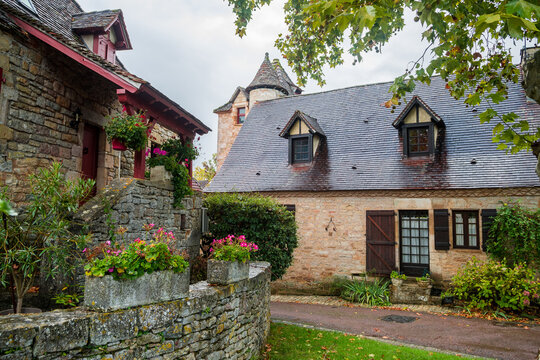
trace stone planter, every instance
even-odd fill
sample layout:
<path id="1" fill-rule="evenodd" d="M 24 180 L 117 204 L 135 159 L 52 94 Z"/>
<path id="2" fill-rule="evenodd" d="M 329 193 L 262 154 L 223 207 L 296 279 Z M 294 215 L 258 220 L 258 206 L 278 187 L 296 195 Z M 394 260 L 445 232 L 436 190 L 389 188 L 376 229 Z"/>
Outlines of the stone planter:
<path id="1" fill-rule="evenodd" d="M 87 307 L 98 310 L 108 311 L 167 301 L 179 299 L 187 297 L 189 292 L 189 285 L 190 273 L 188 268 L 182 273 L 174 273 L 172 270 L 155 272 L 151 274 L 145 274 L 141 277 L 133 280 L 114 280 L 112 276 L 94 277 L 86 277 L 84 300 Z"/>
<path id="2" fill-rule="evenodd" d="M 249 278 L 249 260 L 244 263 L 237 261 L 233 262 L 210 259 L 207 266 L 207 282 L 210 284 L 224 285 L 240 281 Z"/>
<path id="3" fill-rule="evenodd" d="M 403 279 L 401 279 L 391 278 L 392 285 L 396 287 L 398 287 L 402 285 L 403 281 Z"/>
<path id="4" fill-rule="evenodd" d="M 400 279 L 392 279 L 391 295 L 390 298 L 391 302 L 395 304 L 427 304 L 430 300 L 430 296 L 432 285 L 431 280 L 425 281 L 419 281 L 410 278 L 404 281 Z"/>

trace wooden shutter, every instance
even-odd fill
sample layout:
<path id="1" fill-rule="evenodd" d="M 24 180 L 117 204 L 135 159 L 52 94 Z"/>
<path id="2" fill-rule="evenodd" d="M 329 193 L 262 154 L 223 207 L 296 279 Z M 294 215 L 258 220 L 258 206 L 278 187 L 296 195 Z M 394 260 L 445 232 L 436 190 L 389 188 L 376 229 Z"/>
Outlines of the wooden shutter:
<path id="1" fill-rule="evenodd" d="M 486 252 L 487 250 L 487 245 L 489 241 L 489 230 L 493 222 L 493 218 L 495 217 L 497 213 L 497 209 L 484 209 L 481 211 L 482 221 L 482 251 Z"/>
<path id="2" fill-rule="evenodd" d="M 435 250 L 450 250 L 449 233 L 449 213 L 447 209 L 434 209 L 435 245 Z"/>

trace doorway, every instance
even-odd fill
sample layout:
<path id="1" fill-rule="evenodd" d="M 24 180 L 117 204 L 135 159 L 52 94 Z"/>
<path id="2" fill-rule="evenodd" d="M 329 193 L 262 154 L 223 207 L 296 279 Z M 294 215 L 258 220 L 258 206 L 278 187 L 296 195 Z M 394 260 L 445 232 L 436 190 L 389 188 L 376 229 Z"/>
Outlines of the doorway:
<path id="1" fill-rule="evenodd" d="M 402 272 L 409 276 L 414 276 L 418 277 L 426 275 L 429 271 L 429 218 L 428 211 L 399 211 L 400 221 L 399 220 L 400 237 L 400 268 Z"/>

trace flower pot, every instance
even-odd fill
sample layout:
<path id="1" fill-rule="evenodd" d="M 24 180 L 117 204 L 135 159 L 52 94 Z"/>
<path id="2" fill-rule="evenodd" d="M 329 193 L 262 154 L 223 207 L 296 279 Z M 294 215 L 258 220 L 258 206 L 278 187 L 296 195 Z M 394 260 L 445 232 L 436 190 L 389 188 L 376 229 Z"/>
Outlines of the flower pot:
<path id="1" fill-rule="evenodd" d="M 112 146 L 114 150 L 123 151 L 127 150 L 127 146 L 122 142 L 119 140 L 115 138 L 113 138 L 111 142 Z"/>
<path id="2" fill-rule="evenodd" d="M 403 281 L 403 279 L 391 278 L 392 285 L 398 287 L 402 285 Z"/>
<path id="3" fill-rule="evenodd" d="M 229 284 L 249 278 L 249 261 L 244 262 L 234 261 L 235 262 L 210 259 L 207 264 L 207 282 L 210 284 L 224 285 Z"/>
<path id="4" fill-rule="evenodd" d="M 164 271 L 158 271 L 151 274 L 146 274 L 136 279 L 124 280 L 114 280 L 112 276 L 108 275 L 101 277 L 86 277 L 84 302 L 87 307 L 98 310 L 108 311 L 179 299 L 187 297 L 189 292 L 189 267 L 182 273 L 176 273 L 170 270 Z"/>

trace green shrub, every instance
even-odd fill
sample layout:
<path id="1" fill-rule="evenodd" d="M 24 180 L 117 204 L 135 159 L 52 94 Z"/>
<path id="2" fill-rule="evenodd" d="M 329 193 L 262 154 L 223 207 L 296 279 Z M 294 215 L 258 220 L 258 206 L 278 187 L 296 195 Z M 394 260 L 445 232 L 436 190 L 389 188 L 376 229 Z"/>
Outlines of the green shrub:
<path id="1" fill-rule="evenodd" d="M 230 234 L 243 234 L 249 241 L 258 244 L 259 250 L 253 256 L 253 260 L 268 261 L 272 266 L 272 280 L 281 278 L 291 263 L 293 258 L 292 254 L 297 245 L 296 225 L 294 215 L 273 199 L 259 195 L 216 193 L 206 197 L 205 202 L 210 220 L 209 228 L 210 232 L 209 237 L 218 239 L 226 237 Z"/>
<path id="2" fill-rule="evenodd" d="M 535 211 L 521 207 L 518 203 L 505 203 L 499 208 L 489 232 L 491 240 L 488 242 L 487 251 L 494 259 L 505 262 L 510 265 L 522 263 L 538 268 L 540 265 L 540 208 Z"/>
<path id="3" fill-rule="evenodd" d="M 536 279 L 534 269 L 522 265 L 508 266 L 502 263 L 492 260 L 481 262 L 474 258 L 464 266 L 452 280 L 452 288 L 449 293 L 462 301 L 464 306 L 470 310 L 476 309 L 483 310 L 507 310 L 522 311 L 528 307 L 540 305 L 540 281 Z"/>
<path id="4" fill-rule="evenodd" d="M 364 281 L 350 281 L 344 284 L 341 297 L 349 301 L 361 303 L 373 306 L 383 306 L 390 305 L 389 296 L 389 281 L 382 279 L 378 279 L 372 282 Z"/>

